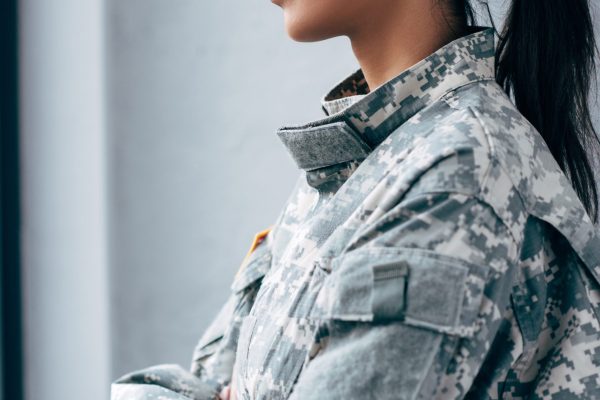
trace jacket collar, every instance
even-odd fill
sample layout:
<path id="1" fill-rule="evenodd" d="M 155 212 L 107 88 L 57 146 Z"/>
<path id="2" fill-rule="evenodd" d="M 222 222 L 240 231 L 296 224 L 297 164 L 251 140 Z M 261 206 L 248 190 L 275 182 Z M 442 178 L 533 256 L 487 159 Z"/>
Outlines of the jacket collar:
<path id="1" fill-rule="evenodd" d="M 317 172 L 326 167 L 363 159 L 394 130 L 419 111 L 449 91 L 474 81 L 495 79 L 494 66 L 494 31 L 492 27 L 475 26 L 470 28 L 470 33 L 447 44 L 371 92 L 360 68 L 338 83 L 321 98 L 322 109 L 327 117 L 296 126 L 282 126 L 276 133 L 301 170 Z"/>

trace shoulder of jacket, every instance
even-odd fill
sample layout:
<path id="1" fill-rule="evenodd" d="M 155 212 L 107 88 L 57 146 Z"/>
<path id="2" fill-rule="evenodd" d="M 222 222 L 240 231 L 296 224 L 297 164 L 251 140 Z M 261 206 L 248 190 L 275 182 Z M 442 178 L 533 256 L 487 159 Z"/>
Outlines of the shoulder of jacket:
<path id="1" fill-rule="evenodd" d="M 521 242 L 525 223 L 530 209 L 528 202 L 521 192 L 519 185 L 530 180 L 528 173 L 534 173 L 524 168 L 524 156 L 518 138 L 527 127 L 527 123 L 518 111 L 513 115 L 513 109 L 505 103 L 506 98 L 487 82 L 470 85 L 448 93 L 442 97 L 438 105 L 427 111 L 421 118 L 429 133 L 418 139 L 404 161 L 405 165 L 416 164 L 424 166 L 421 173 L 411 186 L 409 196 L 429 192 L 453 192 L 473 196 L 492 207 L 497 215 L 509 229 L 517 243 Z M 512 133 L 502 134 L 512 128 Z M 435 160 L 429 163 L 423 162 L 427 160 Z"/>
<path id="2" fill-rule="evenodd" d="M 488 171 L 484 176 L 480 192 L 482 199 L 494 207 L 497 213 L 512 230 L 518 240 L 522 241 L 526 220 L 533 216 L 550 224 L 561 233 L 591 270 L 596 279 L 600 282 L 600 233 L 591 220 L 573 187 L 555 159 L 541 134 L 521 113 L 499 85 L 493 81 L 486 81 L 463 87 L 447 94 L 442 100 L 457 112 L 468 109 L 478 121 L 479 132 L 487 137 L 489 162 Z"/>
<path id="3" fill-rule="evenodd" d="M 486 151 L 491 164 L 489 168 L 502 169 L 517 189 L 525 204 L 529 209 L 533 208 L 536 201 L 535 197 L 541 194 L 541 188 L 533 188 L 531 182 L 537 178 L 555 176 L 563 173 L 554 159 L 542 137 L 528 120 L 522 115 L 503 90 L 495 81 L 482 81 L 459 88 L 446 94 L 442 100 L 458 113 L 467 113 L 474 118 L 470 125 L 478 127 L 470 130 L 485 138 L 480 140 L 486 144 Z"/>
<path id="4" fill-rule="evenodd" d="M 411 187 L 411 192 L 415 194 L 422 192 L 458 192 L 468 195 L 482 197 L 482 188 L 490 174 L 497 175 L 502 171 L 493 171 L 502 165 L 501 155 L 497 150 L 499 143 L 495 143 L 485 122 L 479 116 L 474 104 L 462 103 L 460 107 L 447 102 L 448 98 L 444 95 L 441 100 L 424 112 L 416 122 L 411 121 L 411 125 L 419 130 L 411 144 L 396 154 L 403 166 L 398 168 L 403 171 L 409 166 L 415 165 L 420 169 L 418 177 Z M 402 128 L 400 135 L 410 136 L 412 127 Z"/>
<path id="5" fill-rule="evenodd" d="M 510 208 L 501 202 L 504 198 L 494 198 L 494 193 L 489 193 L 483 188 L 491 181 L 490 176 L 497 180 L 504 177 L 505 188 L 509 181 L 503 171 L 498 169 L 499 164 L 495 159 L 494 149 L 492 148 L 481 124 L 470 109 L 463 110 L 443 110 L 443 114 L 436 111 L 435 123 L 425 125 L 427 130 L 415 135 L 414 139 L 410 138 L 411 132 L 407 131 L 399 132 L 399 136 L 405 135 L 411 142 L 409 146 L 392 146 L 388 154 L 387 149 L 382 151 L 380 156 L 391 169 L 386 177 L 389 190 L 404 201 L 414 197 L 432 193 L 454 193 L 474 197 L 492 208 L 497 216 L 508 229 L 515 242 L 520 243 L 523 218 L 512 218 L 516 213 L 523 214 L 524 210 L 513 203 Z M 423 115 L 429 120 L 430 115 Z"/>

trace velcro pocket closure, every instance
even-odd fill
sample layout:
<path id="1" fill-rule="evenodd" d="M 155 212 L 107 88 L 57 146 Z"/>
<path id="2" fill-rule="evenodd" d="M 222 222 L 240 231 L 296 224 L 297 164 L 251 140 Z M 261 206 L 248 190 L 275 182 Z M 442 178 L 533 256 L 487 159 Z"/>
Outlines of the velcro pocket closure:
<path id="1" fill-rule="evenodd" d="M 395 247 L 366 247 L 347 252 L 333 259 L 330 275 L 326 278 L 311 315 L 316 318 L 349 321 L 369 321 L 373 322 L 402 321 L 407 324 L 459 336 L 467 337 L 472 336 L 477 328 L 476 321 L 483 297 L 483 291 L 489 270 L 489 266 L 475 264 L 460 258 L 437 253 L 426 249 Z"/>
<path id="2" fill-rule="evenodd" d="M 374 264 L 371 269 L 372 275 L 371 308 L 374 319 L 403 319 L 406 312 L 408 284 L 408 276 L 409 268 L 408 263 L 402 260 L 381 264 Z"/>

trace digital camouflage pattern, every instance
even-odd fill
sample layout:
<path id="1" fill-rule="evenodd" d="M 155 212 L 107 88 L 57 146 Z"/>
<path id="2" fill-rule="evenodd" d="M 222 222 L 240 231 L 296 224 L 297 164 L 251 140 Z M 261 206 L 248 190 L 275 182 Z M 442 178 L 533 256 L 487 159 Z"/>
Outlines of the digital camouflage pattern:
<path id="1" fill-rule="evenodd" d="M 303 125 L 282 127 L 276 132 L 302 172 L 268 235 L 243 262 L 229 299 L 196 346 L 190 373 L 174 365 L 159 366 L 129 374 L 113 384 L 112 399 L 210 399 L 234 377 L 237 400 L 290 399 L 600 399 L 600 237 L 577 196 L 540 135 L 518 111 L 494 78 L 495 36 L 492 28 L 475 26 L 469 34 L 446 45 L 392 79 L 370 92 L 360 68 L 338 84 L 321 99 L 326 117 Z"/>

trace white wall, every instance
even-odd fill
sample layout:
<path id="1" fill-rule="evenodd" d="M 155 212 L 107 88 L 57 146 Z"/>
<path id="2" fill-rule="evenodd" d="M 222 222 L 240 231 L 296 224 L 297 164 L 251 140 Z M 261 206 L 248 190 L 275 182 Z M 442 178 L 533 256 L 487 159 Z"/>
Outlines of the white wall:
<path id="1" fill-rule="evenodd" d="M 105 129 L 104 109 L 103 4 L 101 0 L 22 0 L 20 4 L 21 66 L 21 95 L 23 222 L 22 238 L 25 329 L 26 396 L 28 400 L 51 399 L 107 399 L 110 361 L 106 240 Z"/>

